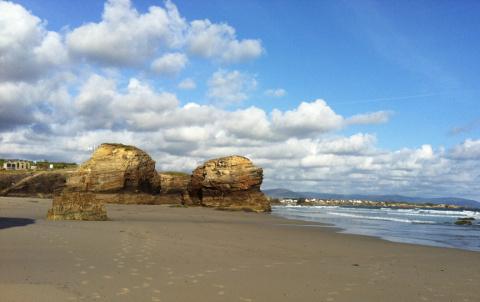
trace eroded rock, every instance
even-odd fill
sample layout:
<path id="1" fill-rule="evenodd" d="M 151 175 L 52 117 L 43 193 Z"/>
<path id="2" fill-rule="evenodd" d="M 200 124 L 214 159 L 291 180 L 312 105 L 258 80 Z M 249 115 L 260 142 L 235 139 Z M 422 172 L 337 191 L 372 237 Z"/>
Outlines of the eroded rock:
<path id="1" fill-rule="evenodd" d="M 136 192 L 153 193 L 157 190 L 156 185 L 157 174 L 155 170 L 155 163 L 147 153 L 135 147 L 121 144 L 102 144 L 93 154 L 91 158 L 80 166 L 76 172 L 67 179 L 67 187 L 73 188 L 77 191 L 85 191 L 101 193 Z"/>
<path id="2" fill-rule="evenodd" d="M 248 158 L 240 156 L 230 156 L 221 158 L 209 160 L 193 171 L 189 188 L 189 199 L 184 203 L 231 210 L 242 210 L 260 212 L 271 211 L 270 203 L 264 194 L 260 191 L 260 187 L 263 180 L 263 170 L 255 166 Z"/>
<path id="3" fill-rule="evenodd" d="M 55 196 L 52 204 L 52 208 L 48 213 L 47 218 L 53 220 L 105 220 L 107 216 L 104 203 L 152 203 L 153 193 L 159 190 L 158 185 L 158 176 L 155 170 L 155 163 L 148 154 L 136 147 L 118 144 L 102 144 L 93 154 L 91 158 L 83 164 L 67 178 L 66 184 L 61 193 Z"/>
<path id="4" fill-rule="evenodd" d="M 64 191 L 60 194 L 55 196 L 53 200 L 52 207 L 48 212 L 47 219 L 52 220 L 86 220 L 90 221 L 107 220 L 107 216 L 106 209 L 103 202 L 97 199 L 95 194 L 90 192 L 72 192 Z"/>

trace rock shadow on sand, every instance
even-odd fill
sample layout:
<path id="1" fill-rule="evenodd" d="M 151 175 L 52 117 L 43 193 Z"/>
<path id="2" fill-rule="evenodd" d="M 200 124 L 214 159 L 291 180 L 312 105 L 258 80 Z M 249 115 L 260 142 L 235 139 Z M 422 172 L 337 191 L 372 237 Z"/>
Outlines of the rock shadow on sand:
<path id="1" fill-rule="evenodd" d="M 6 217 L 0 217 L 0 230 L 1 230 L 14 227 L 20 227 L 35 223 L 35 219 L 26 218 Z"/>

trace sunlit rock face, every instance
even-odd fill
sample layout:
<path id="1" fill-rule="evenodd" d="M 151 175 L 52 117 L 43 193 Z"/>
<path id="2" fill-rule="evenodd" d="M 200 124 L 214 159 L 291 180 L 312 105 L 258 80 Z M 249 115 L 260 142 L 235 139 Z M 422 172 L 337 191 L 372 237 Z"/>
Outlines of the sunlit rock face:
<path id="1" fill-rule="evenodd" d="M 248 158 L 236 155 L 215 159 L 209 160 L 193 171 L 189 188 L 189 200 L 186 200 L 187 203 L 222 209 L 235 210 L 242 210 L 258 212 L 266 212 L 271 210 L 269 201 L 266 197 L 260 190 L 263 178 L 263 172 L 262 168 L 256 167 Z"/>
<path id="2" fill-rule="evenodd" d="M 78 171 L 67 179 L 67 187 L 71 188 L 78 191 L 86 191 L 100 193 L 134 192 L 155 193 L 160 189 L 157 186 L 158 181 L 155 169 L 155 163 L 147 153 L 135 147 L 118 144 L 102 144 L 93 154 L 91 158 L 79 167 Z"/>
<path id="3" fill-rule="evenodd" d="M 270 211 L 270 203 L 260 189 L 263 178 L 263 170 L 255 165 L 247 158 L 240 156 L 232 156 L 210 160 L 203 165 L 194 170 L 193 175 L 174 172 L 157 173 L 155 169 L 155 163 L 149 155 L 136 147 L 118 144 L 102 144 L 93 154 L 91 158 L 68 176 L 65 186 L 58 190 L 47 216 L 48 219 L 57 220 L 107 220 L 105 203 L 133 204 L 175 204 L 196 205 L 231 210 L 241 210 L 259 212 Z"/>
<path id="4" fill-rule="evenodd" d="M 83 164 L 67 178 L 65 187 L 57 193 L 53 200 L 52 207 L 47 214 L 47 218 L 53 220 L 107 220 L 104 203 L 154 203 L 154 193 L 159 192 L 158 181 L 158 176 L 155 170 L 155 163 L 148 154 L 136 147 L 118 144 L 102 144 L 93 154 L 91 158 Z"/>

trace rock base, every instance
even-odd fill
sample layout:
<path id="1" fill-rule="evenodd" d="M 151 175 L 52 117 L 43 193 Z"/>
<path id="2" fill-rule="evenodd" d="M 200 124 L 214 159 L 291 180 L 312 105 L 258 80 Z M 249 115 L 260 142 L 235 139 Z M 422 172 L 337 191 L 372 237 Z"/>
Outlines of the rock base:
<path id="1" fill-rule="evenodd" d="M 269 201 L 262 192 L 250 191 L 245 191 L 235 192 L 235 194 L 230 194 L 226 196 L 219 194 L 219 191 L 215 191 L 209 192 L 209 190 L 203 190 L 203 195 L 201 203 L 201 206 L 212 207 L 222 210 L 242 211 L 253 212 L 270 212 L 271 210 L 270 202 Z"/>
<path id="2" fill-rule="evenodd" d="M 52 220 L 75 220 L 98 221 L 103 221 L 107 219 L 106 209 L 103 202 L 96 198 L 95 194 L 88 192 L 63 192 L 59 195 L 55 196 L 52 204 L 52 208 L 48 211 L 47 219 Z"/>

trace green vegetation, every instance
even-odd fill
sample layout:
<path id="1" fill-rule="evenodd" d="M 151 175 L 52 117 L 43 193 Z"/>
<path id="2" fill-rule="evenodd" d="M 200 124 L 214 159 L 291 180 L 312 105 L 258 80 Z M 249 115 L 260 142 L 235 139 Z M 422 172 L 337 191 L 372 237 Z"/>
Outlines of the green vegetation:
<path id="1" fill-rule="evenodd" d="M 162 171 L 158 173 L 163 174 L 175 176 L 190 176 L 190 174 L 184 172 L 174 171 Z"/>
<path id="2" fill-rule="evenodd" d="M 122 148 L 129 151 L 135 151 L 139 150 L 139 149 L 133 146 L 121 144 L 119 143 L 104 143 L 101 145 L 106 145 L 118 148 Z"/>
<path id="3" fill-rule="evenodd" d="M 53 165 L 53 169 L 59 169 L 74 168 L 78 167 L 76 163 L 58 162 L 41 161 L 37 161 L 36 166 L 38 167 L 36 168 L 41 170 L 48 169 L 49 169 L 51 164 Z"/>

